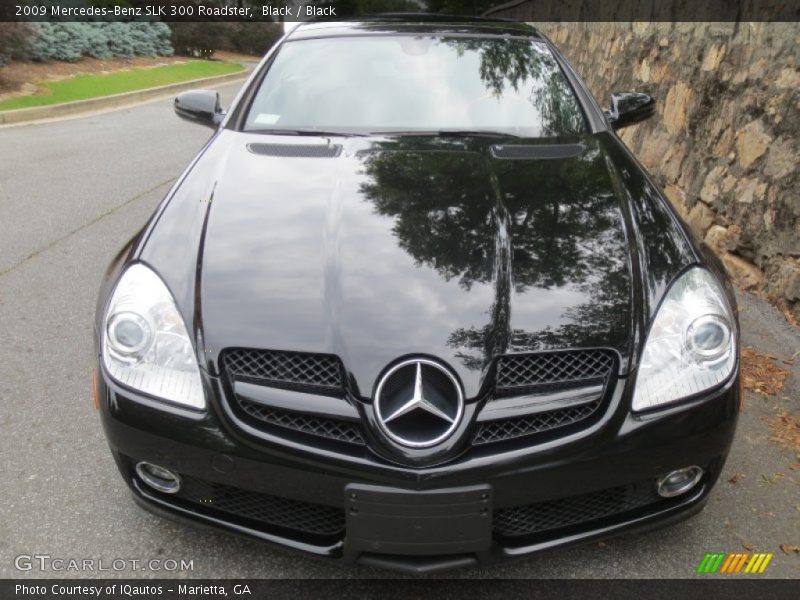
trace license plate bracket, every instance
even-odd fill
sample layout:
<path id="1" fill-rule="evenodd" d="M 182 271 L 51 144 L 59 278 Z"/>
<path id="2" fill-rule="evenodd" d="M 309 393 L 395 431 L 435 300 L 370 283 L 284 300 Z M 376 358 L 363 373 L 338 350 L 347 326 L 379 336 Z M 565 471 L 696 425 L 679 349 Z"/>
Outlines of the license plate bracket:
<path id="1" fill-rule="evenodd" d="M 491 546 L 492 490 L 490 485 L 481 485 L 433 490 L 412 491 L 364 484 L 351 484 L 346 486 L 346 543 L 350 551 L 413 555 L 458 554 L 485 551 Z"/>

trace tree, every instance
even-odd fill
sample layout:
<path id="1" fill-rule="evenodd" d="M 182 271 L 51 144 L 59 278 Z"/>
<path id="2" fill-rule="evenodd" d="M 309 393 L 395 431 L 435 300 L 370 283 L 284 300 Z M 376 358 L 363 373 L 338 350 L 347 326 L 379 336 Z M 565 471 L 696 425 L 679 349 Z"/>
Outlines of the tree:
<path id="1" fill-rule="evenodd" d="M 26 57 L 33 37 L 33 29 L 28 23 L 6 22 L 0 22 L 0 65 L 6 64 L 12 59 Z"/>

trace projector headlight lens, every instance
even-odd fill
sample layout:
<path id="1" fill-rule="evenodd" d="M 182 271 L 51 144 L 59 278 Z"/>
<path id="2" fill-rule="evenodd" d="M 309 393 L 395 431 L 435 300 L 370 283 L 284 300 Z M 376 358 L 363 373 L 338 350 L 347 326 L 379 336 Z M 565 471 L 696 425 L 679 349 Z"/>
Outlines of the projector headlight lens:
<path id="1" fill-rule="evenodd" d="M 110 349 L 123 356 L 135 356 L 147 348 L 152 341 L 152 327 L 144 317 L 133 312 L 120 312 L 113 316 L 108 325 L 108 338 Z"/>
<path id="2" fill-rule="evenodd" d="M 720 357 L 726 352 L 730 345 L 731 330 L 729 323 L 717 315 L 705 315 L 695 320 L 689 327 L 686 334 L 686 341 L 687 347 L 699 361 L 709 361 Z"/>

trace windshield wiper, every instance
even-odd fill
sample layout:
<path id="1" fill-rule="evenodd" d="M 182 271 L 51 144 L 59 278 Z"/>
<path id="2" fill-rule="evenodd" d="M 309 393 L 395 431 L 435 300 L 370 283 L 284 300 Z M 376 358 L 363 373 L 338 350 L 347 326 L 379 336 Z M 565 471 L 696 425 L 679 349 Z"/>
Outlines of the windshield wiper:
<path id="1" fill-rule="evenodd" d="M 269 134 L 276 135 L 310 136 L 327 137 L 339 136 L 342 137 L 364 137 L 369 134 L 347 131 L 335 131 L 311 129 L 258 129 L 254 130 L 247 130 L 247 133 Z"/>
<path id="2" fill-rule="evenodd" d="M 506 132 L 483 130 L 439 130 L 438 135 L 445 137 L 493 137 L 518 138 L 523 137 L 518 135 Z"/>
<path id="3" fill-rule="evenodd" d="M 391 130 L 370 132 L 374 135 L 388 135 L 411 136 L 459 137 L 481 137 L 504 138 L 518 138 L 523 137 L 518 135 L 506 132 L 486 130 L 467 130 L 441 129 L 439 130 Z"/>

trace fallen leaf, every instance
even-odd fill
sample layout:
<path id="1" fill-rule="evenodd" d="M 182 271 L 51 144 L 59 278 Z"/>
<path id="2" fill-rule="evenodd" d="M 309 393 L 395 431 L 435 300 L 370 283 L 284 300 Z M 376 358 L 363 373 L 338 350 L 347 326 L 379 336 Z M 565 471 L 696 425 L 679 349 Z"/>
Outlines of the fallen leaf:
<path id="1" fill-rule="evenodd" d="M 736 473 L 731 477 L 727 480 L 731 483 L 734 484 L 738 482 L 741 479 L 745 477 L 745 475 L 741 473 Z"/>
<path id="2" fill-rule="evenodd" d="M 779 547 L 784 554 L 796 553 L 800 553 L 800 546 L 796 545 L 782 544 Z"/>
<path id="3" fill-rule="evenodd" d="M 773 433 L 771 440 L 776 442 L 782 446 L 795 450 L 800 450 L 800 419 L 784 411 L 782 411 L 775 417 L 769 421 L 769 426 Z"/>
<path id="4" fill-rule="evenodd" d="M 746 347 L 741 350 L 741 367 L 743 383 L 745 389 L 769 395 L 775 395 L 782 390 L 789 371 L 780 367 L 775 363 L 777 359 L 774 355 L 757 352 L 751 348 Z"/>
<path id="5" fill-rule="evenodd" d="M 753 544 L 745 543 L 743 541 L 742 546 L 743 548 L 751 552 L 754 548 Z"/>
<path id="6" fill-rule="evenodd" d="M 773 485 L 779 481 L 780 479 L 784 477 L 784 473 L 778 472 L 772 475 L 762 474 L 762 480 L 768 484 Z"/>
<path id="7" fill-rule="evenodd" d="M 597 544 L 598 547 L 600 548 L 604 548 L 608 545 L 606 543 L 602 541 L 598 541 Z"/>

